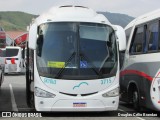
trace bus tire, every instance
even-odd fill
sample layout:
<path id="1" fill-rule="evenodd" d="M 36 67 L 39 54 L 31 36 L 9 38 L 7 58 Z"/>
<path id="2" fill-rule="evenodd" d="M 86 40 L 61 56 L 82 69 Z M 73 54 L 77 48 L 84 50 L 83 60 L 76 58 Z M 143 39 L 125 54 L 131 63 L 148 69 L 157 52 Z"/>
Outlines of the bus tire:
<path id="1" fill-rule="evenodd" d="M 31 95 L 29 102 L 30 102 L 29 107 L 35 109 L 34 100 L 34 93 L 33 92 L 29 93 L 31 94 L 30 97 Z"/>
<path id="2" fill-rule="evenodd" d="M 132 98 L 133 106 L 135 110 L 140 110 L 139 99 L 139 94 L 137 88 L 135 88 L 132 93 Z"/>
<path id="3" fill-rule="evenodd" d="M 0 89 L 4 80 L 4 74 L 2 70 L 0 80 Z"/>
<path id="4" fill-rule="evenodd" d="M 28 71 L 26 71 L 26 99 L 28 107 L 30 107 L 30 94 L 29 87 L 29 83 L 28 80 L 29 82 L 28 74 L 29 76 Z"/>
<path id="5" fill-rule="evenodd" d="M 0 81 L 0 87 L 1 89 L 2 81 L 3 81 L 2 78 L 3 78 L 1 74 Z"/>
<path id="6" fill-rule="evenodd" d="M 27 79 L 26 84 L 26 91 L 27 99 L 27 103 L 28 107 L 35 109 L 33 108 L 35 108 L 34 101 L 34 91 L 33 93 L 30 89 L 31 85 L 30 87 L 31 75 L 31 73 L 28 68 L 26 71 L 26 81 Z"/>
<path id="7" fill-rule="evenodd" d="M 34 100 L 34 93 L 30 91 L 28 91 L 29 93 L 29 98 L 27 100 L 27 104 L 29 108 L 31 108 L 35 109 Z"/>

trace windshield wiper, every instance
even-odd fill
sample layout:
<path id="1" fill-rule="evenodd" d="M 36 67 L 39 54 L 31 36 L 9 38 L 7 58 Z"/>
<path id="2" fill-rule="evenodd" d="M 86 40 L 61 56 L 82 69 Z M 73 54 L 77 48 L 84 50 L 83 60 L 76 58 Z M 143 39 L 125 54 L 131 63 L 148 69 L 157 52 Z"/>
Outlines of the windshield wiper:
<path id="1" fill-rule="evenodd" d="M 69 58 L 65 63 L 66 63 L 64 67 L 60 69 L 56 75 L 55 74 L 55 78 L 57 78 L 57 79 L 61 77 L 62 74 L 66 67 L 67 65 L 68 67 L 69 62 L 72 60 L 76 53 L 77 52 L 73 52 L 71 56 Z M 102 74 L 95 69 L 96 67 L 88 58 L 88 57 L 81 52 L 80 55 L 80 57 L 86 60 L 90 63 L 92 67 L 89 69 L 92 69 L 96 74 L 97 75 L 101 78 L 102 76 Z"/>
<path id="2" fill-rule="evenodd" d="M 96 74 L 97 75 L 101 78 L 102 76 L 102 74 L 95 69 L 96 67 L 89 59 L 86 55 L 83 54 L 85 53 L 80 52 L 80 57 L 86 60 L 90 63 L 92 67 L 89 69 L 92 69 Z"/>
<path id="3" fill-rule="evenodd" d="M 55 76 L 55 78 L 58 78 L 56 79 L 60 78 L 60 77 L 65 69 L 65 68 L 73 58 L 75 56 L 76 52 L 73 52 L 67 61 L 65 61 L 65 64 L 63 68 L 61 68 Z"/>

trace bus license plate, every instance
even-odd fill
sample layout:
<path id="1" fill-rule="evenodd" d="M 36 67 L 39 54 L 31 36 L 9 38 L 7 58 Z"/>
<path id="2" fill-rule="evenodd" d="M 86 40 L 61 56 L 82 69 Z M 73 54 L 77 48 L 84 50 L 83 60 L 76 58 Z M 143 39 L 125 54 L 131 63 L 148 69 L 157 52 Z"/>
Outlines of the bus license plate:
<path id="1" fill-rule="evenodd" d="M 73 107 L 87 107 L 87 103 L 73 103 Z"/>

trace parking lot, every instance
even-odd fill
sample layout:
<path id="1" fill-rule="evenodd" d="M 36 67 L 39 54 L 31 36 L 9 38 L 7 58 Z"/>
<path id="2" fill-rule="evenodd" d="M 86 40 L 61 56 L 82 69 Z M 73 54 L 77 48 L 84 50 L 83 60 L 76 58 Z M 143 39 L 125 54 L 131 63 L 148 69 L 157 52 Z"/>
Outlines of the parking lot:
<path id="1" fill-rule="evenodd" d="M 25 76 L 24 74 L 18 75 L 13 74 L 9 75 L 5 75 L 5 78 L 0 91 L 0 111 L 3 112 L 10 111 L 17 112 L 36 112 L 35 110 L 28 107 L 26 102 L 25 85 Z M 118 110 L 114 112 L 82 112 L 84 113 L 76 112 L 58 112 L 46 113 L 42 113 L 43 119 L 48 119 L 46 120 L 52 119 L 52 120 L 57 118 L 57 117 L 61 120 L 70 119 L 75 120 L 73 119 L 79 120 L 84 119 L 82 120 L 87 120 L 92 119 L 90 120 L 95 120 L 100 119 L 98 120 L 115 119 L 122 119 L 144 120 L 144 119 L 148 120 L 152 119 L 157 120 L 159 120 L 159 117 L 152 117 L 154 116 L 146 117 L 142 117 L 140 113 L 138 113 L 132 109 L 132 106 L 122 102 L 121 101 Z M 20 119 L 18 118 L 13 118 L 16 119 Z M 37 119 L 39 118 L 35 118 L 33 119 Z M 131 116 L 132 114 L 132 118 Z"/>

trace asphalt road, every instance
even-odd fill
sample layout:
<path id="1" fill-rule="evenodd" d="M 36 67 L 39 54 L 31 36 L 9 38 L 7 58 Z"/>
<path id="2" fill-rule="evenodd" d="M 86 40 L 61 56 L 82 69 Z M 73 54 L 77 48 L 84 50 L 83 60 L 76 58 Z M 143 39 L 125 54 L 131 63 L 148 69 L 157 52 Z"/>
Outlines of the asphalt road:
<path id="1" fill-rule="evenodd" d="M 14 74 L 10 75 L 5 75 L 5 77 L 4 81 L 0 90 L 0 111 L 1 115 L 5 116 L 6 112 L 14 111 L 11 113 L 12 117 L 12 118 L 1 117 L 0 119 L 4 120 L 9 119 L 15 120 L 26 119 L 26 120 L 29 118 L 22 118 L 21 116 L 25 117 L 26 116 L 31 116 L 30 113 L 36 113 L 36 111 L 35 110 L 28 107 L 26 102 L 25 87 L 25 76 L 23 75 L 19 75 Z M 113 120 L 119 119 L 126 120 L 151 120 L 149 119 L 155 120 L 159 120 L 160 118 L 160 117 L 155 117 L 151 116 L 147 117 L 142 117 L 141 114 L 133 110 L 131 105 L 125 104 L 127 103 L 120 102 L 120 104 L 118 110 L 115 112 L 82 112 L 84 113 L 78 112 L 64 112 L 44 113 L 39 113 L 38 116 L 42 115 L 43 117 L 39 119 L 48 120 L 52 120 L 56 119 L 63 120 L 69 120 L 67 119 L 74 120 L 108 120 L 106 119 Z M 33 118 L 31 119 L 37 120 L 40 118 Z M 17 111 L 22 114 L 17 114 L 17 112 L 15 111 Z M 20 115 L 19 116 L 19 117 L 16 116 Z M 129 116 L 132 115 L 132 117 Z"/>

